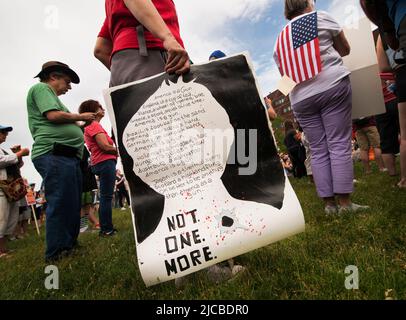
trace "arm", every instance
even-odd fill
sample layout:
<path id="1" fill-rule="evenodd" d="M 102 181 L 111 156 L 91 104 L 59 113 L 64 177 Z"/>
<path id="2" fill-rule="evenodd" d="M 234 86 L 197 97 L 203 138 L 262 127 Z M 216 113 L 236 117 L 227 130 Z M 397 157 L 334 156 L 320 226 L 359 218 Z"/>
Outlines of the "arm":
<path id="1" fill-rule="evenodd" d="M 272 101 L 267 97 L 265 97 L 265 102 L 268 108 L 268 115 L 270 119 L 270 121 L 272 121 L 276 119 L 277 115 L 277 114 L 274 109 L 272 105 Z"/>
<path id="2" fill-rule="evenodd" d="M 342 57 L 346 56 L 350 54 L 351 48 L 345 35 L 343 31 L 342 31 L 335 37 L 333 37 L 333 46 L 340 55 Z"/>
<path id="3" fill-rule="evenodd" d="M 383 1 L 374 1 L 360 0 L 361 6 L 366 15 L 379 29 L 383 34 L 385 42 L 394 50 L 397 50 L 399 47 L 399 41 L 397 38 L 397 33 L 394 24 L 389 15 L 388 8 L 387 4 Z"/>
<path id="4" fill-rule="evenodd" d="M 120 180 L 116 180 L 115 186 L 116 185 L 117 186 L 121 184 L 123 181 L 124 183 L 124 177 L 120 177 Z"/>
<path id="5" fill-rule="evenodd" d="M 163 41 L 164 48 L 168 51 L 168 60 L 165 69 L 166 72 L 171 73 L 176 72 L 176 74 L 182 74 L 188 72 L 190 68 L 190 64 L 188 55 L 186 51 L 177 41 L 169 29 L 153 4 L 151 0 L 124 0 L 124 3 L 137 20 L 155 36 Z"/>
<path id="6" fill-rule="evenodd" d="M 29 155 L 29 149 L 25 148 L 23 148 L 13 154 L 9 154 L 7 155 L 0 153 L 0 169 L 3 169 L 15 164 L 17 164 L 22 161 L 22 157 Z"/>
<path id="7" fill-rule="evenodd" d="M 3 169 L 8 167 L 11 165 L 17 164 L 19 160 L 18 161 L 18 157 L 16 154 L 12 154 L 6 155 L 0 154 L 0 169 Z"/>
<path id="8" fill-rule="evenodd" d="M 110 70 L 110 58 L 112 51 L 113 47 L 112 43 L 109 39 L 101 37 L 97 37 L 96 44 L 94 50 L 94 56 L 101 62 L 106 66 L 106 68 Z"/>
<path id="9" fill-rule="evenodd" d="M 392 72 L 394 72 L 393 71 L 390 65 L 389 60 L 384 49 L 382 41 L 381 36 L 379 36 L 377 42 L 376 48 L 377 52 L 377 56 L 378 60 L 379 70 L 381 73 Z"/>
<path id="10" fill-rule="evenodd" d="M 54 110 L 52 110 L 45 113 L 46 118 L 50 121 L 54 123 L 62 124 L 67 123 L 74 123 L 77 121 L 91 121 L 95 119 L 95 114 L 93 113 L 88 113 L 76 114 L 60 111 Z"/>
<path id="11" fill-rule="evenodd" d="M 270 120 L 271 121 L 275 120 L 277 118 L 277 114 L 273 107 L 271 105 L 268 109 L 268 113 Z"/>
<path id="12" fill-rule="evenodd" d="M 109 143 L 105 134 L 104 133 L 100 133 L 95 136 L 95 138 L 96 142 L 102 151 L 107 154 L 117 155 L 117 150 L 113 145 L 109 144 Z"/>

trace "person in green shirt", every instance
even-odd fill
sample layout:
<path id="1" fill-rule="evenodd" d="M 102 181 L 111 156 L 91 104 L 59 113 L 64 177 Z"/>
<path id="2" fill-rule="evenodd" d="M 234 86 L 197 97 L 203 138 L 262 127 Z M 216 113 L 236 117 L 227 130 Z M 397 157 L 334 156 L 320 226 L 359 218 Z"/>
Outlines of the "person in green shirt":
<path id="1" fill-rule="evenodd" d="M 97 115 L 93 113 L 72 114 L 57 97 L 68 92 L 71 88 L 71 83 L 79 84 L 80 80 L 77 74 L 65 64 L 57 61 L 51 61 L 44 64 L 40 73 L 36 77 L 40 78 L 40 83 L 36 84 L 30 88 L 27 98 L 28 123 L 34 142 L 32 152 L 32 161 L 36 169 L 42 177 L 48 206 L 46 212 L 46 242 L 47 246 L 45 254 L 46 261 L 54 261 L 72 250 L 77 243 L 77 238 L 79 234 L 80 224 L 81 194 L 82 179 L 80 167 L 80 159 L 82 155 L 84 143 L 83 133 L 75 121 L 93 121 Z"/>

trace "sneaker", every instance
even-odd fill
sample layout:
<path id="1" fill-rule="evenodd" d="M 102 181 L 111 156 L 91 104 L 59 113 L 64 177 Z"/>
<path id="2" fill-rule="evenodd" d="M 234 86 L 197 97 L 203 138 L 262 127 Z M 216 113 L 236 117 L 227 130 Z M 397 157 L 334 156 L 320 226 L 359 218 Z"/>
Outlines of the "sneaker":
<path id="1" fill-rule="evenodd" d="M 228 267 L 224 267 L 216 265 L 215 265 L 208 268 L 207 267 L 207 271 L 208 279 L 212 282 L 217 284 L 224 281 L 229 280 L 232 278 L 232 270 Z"/>
<path id="2" fill-rule="evenodd" d="M 246 267 L 239 265 L 235 265 L 232 269 L 232 276 L 234 277 L 245 272 L 246 271 Z"/>
<path id="3" fill-rule="evenodd" d="M 184 276 L 182 277 L 176 278 L 175 281 L 175 285 L 176 289 L 180 290 L 184 288 L 189 281 L 189 276 Z"/>
<path id="4" fill-rule="evenodd" d="M 106 232 L 108 231 L 101 231 L 99 232 L 99 236 L 106 237 L 110 237 L 115 235 L 118 231 L 117 229 L 111 229 L 113 230 Z"/>
<path id="5" fill-rule="evenodd" d="M 360 205 L 353 203 L 352 203 L 348 206 L 342 206 L 340 207 L 338 212 L 339 214 L 354 213 L 369 209 L 371 207 L 367 206 Z"/>
<path id="6" fill-rule="evenodd" d="M 45 262 L 48 263 L 55 263 L 62 259 L 67 257 L 71 255 L 72 253 L 72 249 L 62 249 L 60 252 L 52 256 L 45 259 Z"/>
<path id="7" fill-rule="evenodd" d="M 123 207 L 119 210 L 123 211 L 126 210 L 126 209 L 127 208 Z"/>
<path id="8" fill-rule="evenodd" d="M 88 226 L 87 225 L 85 226 L 80 228 L 80 233 L 86 232 L 88 230 Z"/>
<path id="9" fill-rule="evenodd" d="M 324 210 L 326 215 L 334 215 L 338 213 L 338 211 L 339 211 L 337 206 L 330 205 L 326 205 Z"/>

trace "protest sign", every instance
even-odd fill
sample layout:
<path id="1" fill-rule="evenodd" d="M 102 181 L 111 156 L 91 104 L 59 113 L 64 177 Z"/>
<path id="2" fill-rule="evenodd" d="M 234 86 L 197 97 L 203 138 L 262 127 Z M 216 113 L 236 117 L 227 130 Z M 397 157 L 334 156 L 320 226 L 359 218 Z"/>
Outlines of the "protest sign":
<path id="1" fill-rule="evenodd" d="M 345 34 L 351 47 L 351 54 L 343 58 L 345 66 L 347 66 L 351 72 L 350 76 L 351 80 L 353 95 L 353 107 L 352 118 L 354 119 L 385 113 L 385 106 L 380 77 L 373 35 L 371 28 L 371 24 L 367 18 L 362 18 L 356 28 L 353 27 L 344 29 Z"/>
<path id="2" fill-rule="evenodd" d="M 35 205 L 36 203 L 36 201 L 35 196 L 33 191 L 29 186 L 27 189 L 27 193 L 25 197 L 28 206 Z"/>
<path id="3" fill-rule="evenodd" d="M 144 282 L 148 286 L 180 277 L 304 231 L 304 218 L 300 204 L 283 170 L 263 101 L 258 89 L 251 62 L 247 53 L 194 66 L 188 74 L 181 76 L 162 74 L 106 90 L 105 95 L 106 104 L 116 137 L 125 175 L 130 188 L 132 214 L 136 238 L 138 262 Z"/>

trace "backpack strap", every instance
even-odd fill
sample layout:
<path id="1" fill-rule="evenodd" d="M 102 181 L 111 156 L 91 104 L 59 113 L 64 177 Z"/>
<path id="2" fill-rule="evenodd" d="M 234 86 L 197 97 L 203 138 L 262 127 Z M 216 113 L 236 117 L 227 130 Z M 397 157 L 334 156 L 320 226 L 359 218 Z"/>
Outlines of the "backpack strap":
<path id="1" fill-rule="evenodd" d="M 144 26 L 142 25 L 138 25 L 136 28 L 139 47 L 139 52 L 141 56 L 148 56 L 148 54 L 145 37 Z"/>

